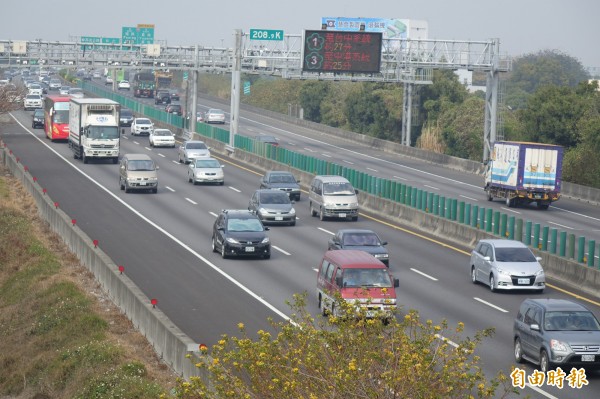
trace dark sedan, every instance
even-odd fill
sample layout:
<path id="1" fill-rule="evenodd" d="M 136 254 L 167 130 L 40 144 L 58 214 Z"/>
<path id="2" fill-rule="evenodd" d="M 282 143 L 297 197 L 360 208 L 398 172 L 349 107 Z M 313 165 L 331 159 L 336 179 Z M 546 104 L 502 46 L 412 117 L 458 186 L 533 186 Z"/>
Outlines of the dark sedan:
<path id="1" fill-rule="evenodd" d="M 301 189 L 298 181 L 291 172 L 285 171 L 267 171 L 260 181 L 260 189 L 277 189 L 287 193 L 291 200 L 299 201 L 300 199 Z"/>
<path id="2" fill-rule="evenodd" d="M 247 210 L 222 210 L 215 222 L 213 227 L 212 244 L 212 250 L 220 253 L 223 258 L 232 257 L 262 257 L 268 260 L 271 255 L 269 238 L 266 232 L 269 228 L 263 226 L 257 215 Z"/>
<path id="3" fill-rule="evenodd" d="M 340 229 L 333 237 L 329 239 L 328 246 L 328 250 L 362 250 L 372 255 L 389 267 L 389 255 L 385 245 L 387 245 L 387 241 L 382 241 L 378 235 L 371 230 L 361 229 Z"/>
<path id="4" fill-rule="evenodd" d="M 40 108 L 35 110 L 32 116 L 32 128 L 43 128 L 44 126 L 44 110 Z"/>

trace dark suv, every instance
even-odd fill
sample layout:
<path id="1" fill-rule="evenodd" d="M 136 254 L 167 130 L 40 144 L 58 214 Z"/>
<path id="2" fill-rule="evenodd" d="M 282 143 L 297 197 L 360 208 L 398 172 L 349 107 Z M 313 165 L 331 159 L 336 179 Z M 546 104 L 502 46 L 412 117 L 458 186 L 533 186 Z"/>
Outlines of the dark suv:
<path id="1" fill-rule="evenodd" d="M 158 90 L 155 96 L 155 104 L 170 104 L 171 102 L 171 96 L 169 91 L 165 90 Z"/>
<path id="2" fill-rule="evenodd" d="M 247 210 L 222 210 L 218 216 L 213 226 L 212 245 L 213 252 L 220 252 L 222 257 L 226 258 L 230 256 L 243 256 L 262 257 L 266 259 L 270 259 L 270 240 L 266 233 L 270 228 L 264 227 L 259 218 L 253 213 Z"/>
<path id="3" fill-rule="evenodd" d="M 179 104 L 170 104 L 166 106 L 165 111 L 168 113 L 176 114 L 177 115 L 182 116 L 182 106 Z"/>
<path id="4" fill-rule="evenodd" d="M 559 365 L 564 371 L 571 367 L 583 368 L 587 371 L 600 368 L 600 324 L 592 312 L 579 303 L 567 300 L 566 299 L 527 299 L 522 302 L 513 326 L 514 355 L 516 363 L 520 363 L 526 360 L 538 365 L 543 373 Z"/>
<path id="5" fill-rule="evenodd" d="M 297 180 L 291 172 L 285 171 L 267 171 L 260 181 L 260 189 L 277 189 L 287 193 L 291 200 L 300 201 L 300 196 L 301 190 Z"/>

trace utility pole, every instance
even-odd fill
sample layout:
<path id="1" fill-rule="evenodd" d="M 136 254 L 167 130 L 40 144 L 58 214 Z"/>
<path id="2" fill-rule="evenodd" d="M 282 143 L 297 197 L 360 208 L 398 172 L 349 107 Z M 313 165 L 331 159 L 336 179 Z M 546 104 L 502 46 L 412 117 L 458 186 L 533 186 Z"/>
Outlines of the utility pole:
<path id="1" fill-rule="evenodd" d="M 230 117 L 230 128 L 229 143 L 226 147 L 226 150 L 231 154 L 233 154 L 235 147 L 234 142 L 234 138 L 238 131 L 239 121 L 240 90 L 241 76 L 241 53 L 242 33 L 241 29 L 234 30 L 235 38 L 235 43 L 233 49 L 234 52 L 232 68 L 231 98 Z"/>

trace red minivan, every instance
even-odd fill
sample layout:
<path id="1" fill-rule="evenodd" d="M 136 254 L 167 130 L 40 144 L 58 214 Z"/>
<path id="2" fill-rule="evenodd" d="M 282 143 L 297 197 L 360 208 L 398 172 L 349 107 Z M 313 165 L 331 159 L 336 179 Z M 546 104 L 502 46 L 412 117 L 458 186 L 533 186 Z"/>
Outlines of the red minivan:
<path id="1" fill-rule="evenodd" d="M 399 280 L 394 278 L 390 273 L 388 268 L 383 263 L 366 252 L 357 250 L 331 250 L 326 252 L 319 267 L 317 278 L 317 293 L 319 307 L 324 315 L 337 314 L 336 301 L 339 296 L 348 302 L 354 303 L 357 301 L 365 305 L 367 317 L 381 316 L 386 318 L 391 317 L 396 306 L 396 297 L 395 288 L 399 286 Z"/>

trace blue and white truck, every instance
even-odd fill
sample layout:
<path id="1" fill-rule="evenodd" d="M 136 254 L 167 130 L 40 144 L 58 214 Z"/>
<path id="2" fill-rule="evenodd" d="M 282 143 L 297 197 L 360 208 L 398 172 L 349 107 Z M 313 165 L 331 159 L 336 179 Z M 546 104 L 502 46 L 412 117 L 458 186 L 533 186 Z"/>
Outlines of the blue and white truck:
<path id="1" fill-rule="evenodd" d="M 489 201 L 499 198 L 504 199 L 508 207 L 529 204 L 535 202 L 539 209 L 548 209 L 549 205 L 560 198 L 562 178 L 563 147 L 556 145 L 522 142 L 501 141 L 494 144 L 490 159 L 486 165 L 485 176 L 485 190 Z"/>

